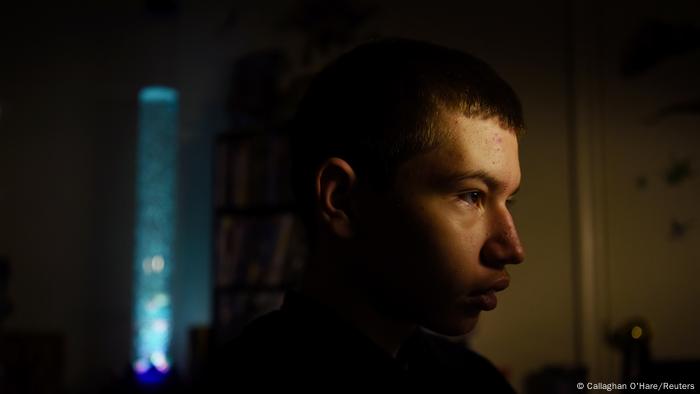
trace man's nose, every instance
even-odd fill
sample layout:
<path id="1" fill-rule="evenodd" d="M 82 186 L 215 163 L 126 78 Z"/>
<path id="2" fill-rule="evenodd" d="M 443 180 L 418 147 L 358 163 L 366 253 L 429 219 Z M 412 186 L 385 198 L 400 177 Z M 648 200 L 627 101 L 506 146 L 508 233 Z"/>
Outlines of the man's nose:
<path id="1" fill-rule="evenodd" d="M 494 215 L 488 237 L 481 251 L 481 261 L 485 264 L 497 268 L 501 268 L 507 264 L 517 264 L 522 262 L 525 257 L 525 251 L 518 235 L 511 213 L 506 209 Z"/>

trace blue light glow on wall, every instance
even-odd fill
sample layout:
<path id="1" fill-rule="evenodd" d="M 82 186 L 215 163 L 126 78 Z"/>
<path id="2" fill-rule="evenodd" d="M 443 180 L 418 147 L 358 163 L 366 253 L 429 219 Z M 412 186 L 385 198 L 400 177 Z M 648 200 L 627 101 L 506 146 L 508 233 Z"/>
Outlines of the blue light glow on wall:
<path id="1" fill-rule="evenodd" d="M 164 377 L 171 368 L 170 344 L 172 335 L 172 303 L 170 289 L 170 282 L 173 269 L 173 253 L 175 234 L 176 200 L 176 180 L 178 137 L 178 93 L 172 88 L 153 86 L 142 89 L 139 94 L 139 115 L 137 157 L 134 271 L 134 314 L 133 369 L 143 382 L 156 382 Z"/>

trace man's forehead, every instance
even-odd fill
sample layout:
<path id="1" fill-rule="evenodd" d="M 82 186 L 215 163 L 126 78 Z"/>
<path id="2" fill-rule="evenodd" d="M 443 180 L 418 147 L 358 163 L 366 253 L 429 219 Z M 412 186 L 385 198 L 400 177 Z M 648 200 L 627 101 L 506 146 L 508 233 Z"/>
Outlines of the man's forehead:
<path id="1" fill-rule="evenodd" d="M 444 184 L 451 184 L 470 179 L 478 179 L 490 186 L 496 188 L 508 186 L 513 183 L 515 174 L 519 184 L 520 174 L 516 133 L 502 129 L 495 119 L 476 119 L 457 114 L 445 117 L 442 127 L 438 130 L 440 143 L 432 150 L 422 155 L 420 167 L 424 167 L 421 172 L 434 180 Z"/>
<path id="2" fill-rule="evenodd" d="M 446 142 L 453 141 L 465 132 L 474 131 L 479 131 L 484 129 L 497 130 L 515 138 L 516 143 L 519 137 L 519 131 L 508 128 L 504 121 L 497 116 L 469 116 L 460 112 L 443 108 L 437 111 L 436 119 L 433 130 L 437 134 L 439 142 Z"/>

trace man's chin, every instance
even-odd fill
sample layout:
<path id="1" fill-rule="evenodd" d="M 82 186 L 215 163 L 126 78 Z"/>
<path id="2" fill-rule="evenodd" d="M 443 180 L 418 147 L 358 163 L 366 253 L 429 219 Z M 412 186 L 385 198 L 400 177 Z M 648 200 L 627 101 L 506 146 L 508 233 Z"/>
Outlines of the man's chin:
<path id="1" fill-rule="evenodd" d="M 467 316 L 463 316 L 455 321 L 445 322 L 441 322 L 441 324 L 431 324 L 423 325 L 423 327 L 437 334 L 450 337 L 457 337 L 466 335 L 473 331 L 478 322 L 479 314 Z"/>

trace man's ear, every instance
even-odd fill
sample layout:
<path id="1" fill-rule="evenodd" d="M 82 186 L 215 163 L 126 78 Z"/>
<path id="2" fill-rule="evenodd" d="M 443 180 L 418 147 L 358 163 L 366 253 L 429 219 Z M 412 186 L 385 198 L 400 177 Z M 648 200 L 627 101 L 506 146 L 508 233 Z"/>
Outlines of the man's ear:
<path id="1" fill-rule="evenodd" d="M 319 168 L 316 174 L 316 194 L 321 221 L 328 226 L 329 230 L 337 236 L 341 238 L 349 238 L 353 236 L 353 224 L 351 220 L 354 216 L 352 212 L 352 204 L 351 193 L 356 186 L 356 175 L 354 170 L 344 159 L 333 157 L 326 160 Z"/>

